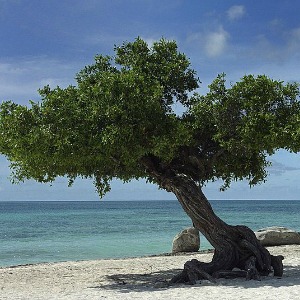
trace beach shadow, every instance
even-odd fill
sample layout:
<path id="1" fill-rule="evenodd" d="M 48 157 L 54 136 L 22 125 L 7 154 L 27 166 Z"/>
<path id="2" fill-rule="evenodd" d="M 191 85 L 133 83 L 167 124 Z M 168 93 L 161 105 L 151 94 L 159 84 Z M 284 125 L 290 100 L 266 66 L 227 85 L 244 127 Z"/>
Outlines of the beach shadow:
<path id="1" fill-rule="evenodd" d="M 170 288 L 169 281 L 170 279 L 181 271 L 180 269 L 172 269 L 168 270 L 146 273 L 132 274 L 133 273 L 127 274 L 118 274 L 106 276 L 102 282 L 100 281 L 99 286 L 89 287 L 96 289 L 117 290 L 120 292 L 129 292 L 134 291 L 139 292 L 155 290 L 160 290 L 164 288 Z"/>
<path id="2" fill-rule="evenodd" d="M 99 285 L 91 287 L 89 288 L 95 289 L 116 290 L 122 293 L 134 292 L 155 291 L 165 289 L 187 288 L 191 285 L 180 284 L 172 285 L 169 284 L 170 279 L 181 271 L 180 269 L 172 269 L 170 270 L 166 270 L 148 273 L 130 274 L 118 274 L 106 276 L 103 280 L 99 280 Z M 201 286 L 219 286 L 250 289 L 253 288 L 257 288 L 265 286 L 271 286 L 277 288 L 285 286 L 285 287 L 299 285 L 300 279 L 300 266 L 286 266 L 284 269 L 284 276 L 281 278 L 271 276 L 263 277 L 261 281 L 255 281 L 253 280 L 247 281 L 243 278 L 233 279 L 218 279 L 215 284 L 205 280 L 194 286 L 201 288 Z"/>

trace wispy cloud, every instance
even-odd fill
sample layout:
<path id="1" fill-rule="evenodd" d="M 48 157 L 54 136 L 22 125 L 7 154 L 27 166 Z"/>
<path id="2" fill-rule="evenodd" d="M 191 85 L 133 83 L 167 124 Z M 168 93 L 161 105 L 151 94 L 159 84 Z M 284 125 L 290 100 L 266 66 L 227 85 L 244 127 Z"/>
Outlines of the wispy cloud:
<path id="1" fill-rule="evenodd" d="M 207 34 L 206 39 L 205 48 L 206 54 L 210 57 L 215 57 L 219 56 L 223 53 L 226 48 L 229 37 L 229 33 L 224 30 L 221 26 L 218 30 Z"/>
<path id="2" fill-rule="evenodd" d="M 230 21 L 238 20 L 239 19 L 243 17 L 245 13 L 245 7 L 241 5 L 235 5 L 231 7 L 227 10 L 227 16 Z"/>
<path id="3" fill-rule="evenodd" d="M 186 43 L 192 47 L 189 49 L 191 52 L 197 50 L 199 57 L 199 51 L 203 55 L 212 59 L 221 56 L 225 51 L 227 47 L 230 36 L 228 32 L 224 30 L 222 26 L 217 27 L 219 28 L 208 31 L 200 31 L 189 35 L 186 39 Z"/>

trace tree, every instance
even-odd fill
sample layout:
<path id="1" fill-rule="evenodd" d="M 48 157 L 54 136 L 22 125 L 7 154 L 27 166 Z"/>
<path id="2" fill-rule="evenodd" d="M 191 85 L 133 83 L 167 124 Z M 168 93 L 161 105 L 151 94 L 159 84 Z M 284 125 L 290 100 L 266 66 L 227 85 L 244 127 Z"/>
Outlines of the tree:
<path id="1" fill-rule="evenodd" d="M 10 159 L 13 179 L 19 181 L 32 178 L 39 182 L 50 182 L 59 176 L 68 176 L 71 185 L 76 177 L 92 178 L 101 197 L 110 190 L 110 181 L 116 177 L 126 182 L 134 179 L 143 178 L 174 194 L 193 223 L 208 240 L 215 249 L 212 262 L 204 263 L 194 260 L 186 263 L 183 271 L 171 281 L 192 283 L 201 278 L 213 279 L 222 276 L 245 276 L 250 279 L 269 274 L 273 269 L 275 275 L 282 276 L 282 256 L 273 257 L 257 240 L 252 230 L 244 226 L 230 226 L 216 216 L 202 191 L 202 187 L 209 181 L 221 179 L 224 183 L 222 189 L 228 188 L 232 181 L 247 179 L 252 186 L 264 181 L 267 175 L 268 157 L 281 148 L 298 153 L 300 146 L 300 117 L 299 88 L 296 83 L 285 83 L 263 76 L 245 76 L 238 82 L 227 86 L 224 74 L 219 75 L 212 83 L 206 96 L 191 92 L 199 88 L 199 81 L 186 56 L 178 51 L 176 42 L 162 39 L 150 46 L 139 37 L 133 42 L 127 42 L 115 48 L 115 56 L 96 55 L 94 64 L 86 67 L 76 75 L 77 86 L 51 88 L 47 86 L 40 90 L 41 102 L 24 106 L 8 101 L 2 103 L 0 110 L 0 152 Z M 182 114 L 175 113 L 174 106 L 177 101 L 185 109 Z M 237 266 L 241 271 L 232 271 Z"/>

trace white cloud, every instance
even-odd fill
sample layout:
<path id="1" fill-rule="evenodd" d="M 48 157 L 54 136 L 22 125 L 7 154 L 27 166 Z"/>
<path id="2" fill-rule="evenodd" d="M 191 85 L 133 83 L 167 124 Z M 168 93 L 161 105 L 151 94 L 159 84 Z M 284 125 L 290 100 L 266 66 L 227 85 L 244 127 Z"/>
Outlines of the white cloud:
<path id="1" fill-rule="evenodd" d="M 216 57 L 221 55 L 224 51 L 227 45 L 228 39 L 230 35 L 221 26 L 217 31 L 209 33 L 206 38 L 205 48 L 206 54 L 210 57 Z"/>
<path id="2" fill-rule="evenodd" d="M 238 20 L 239 19 L 243 17 L 245 13 L 245 7 L 241 5 L 235 5 L 231 7 L 227 10 L 227 16 L 230 21 Z"/>

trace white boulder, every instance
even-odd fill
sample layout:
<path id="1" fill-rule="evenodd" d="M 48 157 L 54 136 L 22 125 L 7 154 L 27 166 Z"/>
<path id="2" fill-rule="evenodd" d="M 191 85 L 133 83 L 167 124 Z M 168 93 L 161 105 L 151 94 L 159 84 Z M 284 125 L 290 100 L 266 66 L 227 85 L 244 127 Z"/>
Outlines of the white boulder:
<path id="1" fill-rule="evenodd" d="M 255 233 L 257 238 L 263 246 L 272 246 L 285 245 L 296 244 L 300 244 L 300 233 L 297 232 L 293 230 L 283 227 L 277 227 L 273 226 L 275 227 L 269 227 L 262 229 L 261 229 L 256 232 Z"/>
<path id="2" fill-rule="evenodd" d="M 200 239 L 199 232 L 196 228 L 192 227 L 185 229 L 175 236 L 173 240 L 172 249 L 172 253 L 185 252 L 196 252 L 199 250 L 200 246 Z"/>

